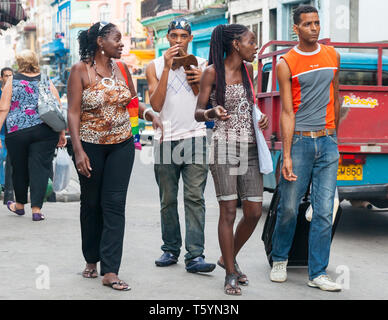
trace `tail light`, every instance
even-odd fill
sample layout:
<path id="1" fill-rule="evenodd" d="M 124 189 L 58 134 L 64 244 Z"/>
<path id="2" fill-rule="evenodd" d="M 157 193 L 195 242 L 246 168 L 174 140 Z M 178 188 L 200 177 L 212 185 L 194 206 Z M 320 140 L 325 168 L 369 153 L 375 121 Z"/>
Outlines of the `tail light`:
<path id="1" fill-rule="evenodd" d="M 366 155 L 358 154 L 341 154 L 339 162 L 342 165 L 362 165 L 366 163 Z"/>

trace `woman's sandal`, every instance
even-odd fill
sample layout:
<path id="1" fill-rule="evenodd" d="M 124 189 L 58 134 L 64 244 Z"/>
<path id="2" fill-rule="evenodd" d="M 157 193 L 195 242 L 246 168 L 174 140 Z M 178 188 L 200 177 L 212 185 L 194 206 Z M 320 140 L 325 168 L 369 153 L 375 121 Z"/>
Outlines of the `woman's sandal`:
<path id="1" fill-rule="evenodd" d="M 238 275 L 238 281 L 240 285 L 247 286 L 249 285 L 249 281 L 246 275 L 243 273 L 242 272 L 236 260 L 234 263 L 234 265 L 235 269 Z"/>
<path id="2" fill-rule="evenodd" d="M 241 288 L 238 287 L 238 275 L 236 274 L 228 274 L 230 275 L 226 275 L 225 279 L 224 288 L 224 293 L 228 295 L 231 295 L 238 296 L 242 295 Z"/>
<path id="3" fill-rule="evenodd" d="M 24 209 L 16 209 L 16 203 L 13 201 L 8 201 L 7 204 L 7 208 L 12 212 L 20 216 L 24 215 L 25 213 Z M 11 207 L 14 203 L 15 204 L 15 208 L 13 211 Z"/>
<path id="4" fill-rule="evenodd" d="M 45 216 L 41 213 L 33 213 L 32 216 L 32 220 L 34 221 L 38 221 L 45 220 Z"/>
<path id="5" fill-rule="evenodd" d="M 239 266 L 235 260 L 234 262 L 234 266 L 236 271 L 238 275 L 238 280 L 239 284 L 244 286 L 248 286 L 249 282 L 246 275 L 242 273 L 241 268 L 240 270 Z M 224 263 L 223 265 L 220 261 L 219 259 L 217 262 L 217 265 L 224 269 L 225 269 Z"/>
<path id="6" fill-rule="evenodd" d="M 85 278 L 96 278 L 98 277 L 98 273 L 96 269 L 93 269 L 85 268 L 83 272 L 82 271 L 82 276 Z"/>
<path id="7" fill-rule="evenodd" d="M 104 283 L 103 281 L 103 285 L 106 286 L 110 287 L 115 290 L 122 291 L 128 291 L 132 289 L 130 288 L 128 284 L 121 280 L 117 281 L 115 281 L 108 283 Z M 120 288 L 116 287 L 118 286 L 122 287 Z"/>

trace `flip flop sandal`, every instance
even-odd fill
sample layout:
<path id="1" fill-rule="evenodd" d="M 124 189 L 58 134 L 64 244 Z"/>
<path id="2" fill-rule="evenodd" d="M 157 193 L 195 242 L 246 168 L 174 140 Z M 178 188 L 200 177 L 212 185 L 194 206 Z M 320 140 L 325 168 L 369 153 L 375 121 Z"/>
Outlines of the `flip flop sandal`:
<path id="1" fill-rule="evenodd" d="M 239 284 L 244 286 L 248 286 L 249 282 L 246 275 L 242 273 L 241 268 L 240 270 L 239 266 L 235 260 L 234 265 L 235 269 L 238 275 L 238 280 Z M 223 265 L 220 261 L 219 259 L 217 262 L 217 265 L 224 269 L 225 269 L 224 263 Z M 240 280 L 241 278 L 245 278 L 245 280 Z"/>
<path id="2" fill-rule="evenodd" d="M 98 273 L 96 269 L 93 269 L 85 268 L 83 272 L 82 271 L 82 276 L 85 278 L 93 278 L 93 279 L 98 277 Z"/>
<path id="3" fill-rule="evenodd" d="M 234 264 L 236 271 L 238 275 L 238 280 L 240 285 L 247 286 L 249 285 L 249 280 L 248 280 L 246 275 L 242 272 L 236 260 L 234 263 Z M 242 278 L 246 280 L 241 280 Z"/>
<path id="4" fill-rule="evenodd" d="M 25 213 L 24 209 L 17 209 L 13 210 L 11 209 L 11 205 L 12 205 L 16 202 L 12 201 L 8 201 L 7 204 L 7 208 L 12 212 L 20 216 L 24 215 Z"/>
<path id="5" fill-rule="evenodd" d="M 224 293 L 227 295 L 239 296 L 242 295 L 241 288 L 238 287 L 238 275 L 236 274 L 228 274 L 230 275 L 226 275 L 225 279 L 224 288 Z"/>
<path id="6" fill-rule="evenodd" d="M 122 291 L 127 291 L 131 290 L 131 287 L 128 287 L 130 286 L 123 281 L 121 279 L 120 281 L 116 281 L 109 283 L 103 283 L 104 286 L 106 286 L 110 287 L 115 290 Z M 122 289 L 113 287 L 116 285 L 124 287 Z"/>

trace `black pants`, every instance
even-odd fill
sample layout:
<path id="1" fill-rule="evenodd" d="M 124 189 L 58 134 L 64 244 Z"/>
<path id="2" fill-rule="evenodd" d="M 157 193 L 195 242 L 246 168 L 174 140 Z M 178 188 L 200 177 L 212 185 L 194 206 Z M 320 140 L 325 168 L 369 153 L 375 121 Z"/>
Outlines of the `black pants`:
<path id="1" fill-rule="evenodd" d="M 48 181 L 56 146 L 59 140 L 59 134 L 55 132 L 45 124 L 41 124 L 25 129 L 7 134 L 5 138 L 6 145 L 9 153 L 12 167 L 12 180 L 15 193 L 16 202 L 23 204 L 28 203 L 28 187 L 30 187 L 31 207 L 42 207 L 47 188 Z"/>
<path id="2" fill-rule="evenodd" d="M 94 144 L 82 142 L 83 148 L 89 158 L 92 170 L 90 179 L 80 174 L 79 175 L 81 190 L 81 212 L 80 217 L 81 225 L 82 247 L 83 254 L 86 262 L 92 264 L 101 261 L 101 275 L 108 273 L 118 273 L 121 262 L 125 223 L 125 208 L 127 191 L 135 155 L 134 140 L 133 138 L 119 144 L 107 145 Z"/>

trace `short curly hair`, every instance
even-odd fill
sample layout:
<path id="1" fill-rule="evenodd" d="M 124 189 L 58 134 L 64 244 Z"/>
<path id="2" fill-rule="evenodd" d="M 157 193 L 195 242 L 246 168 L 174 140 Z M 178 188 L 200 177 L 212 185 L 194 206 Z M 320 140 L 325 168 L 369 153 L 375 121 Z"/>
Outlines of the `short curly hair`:
<path id="1" fill-rule="evenodd" d="M 18 72 L 23 73 L 39 73 L 40 69 L 37 55 L 34 51 L 27 49 L 26 49 L 16 54 L 16 60 L 18 67 Z"/>

